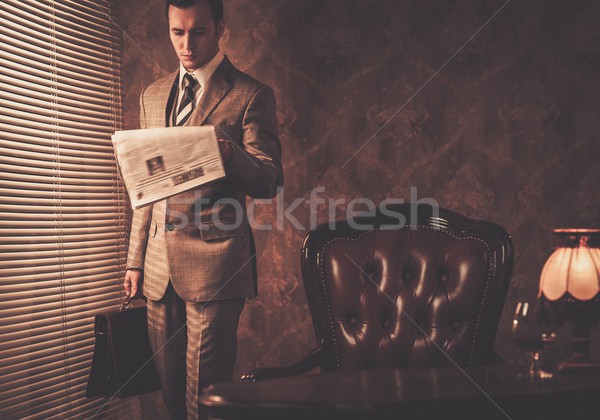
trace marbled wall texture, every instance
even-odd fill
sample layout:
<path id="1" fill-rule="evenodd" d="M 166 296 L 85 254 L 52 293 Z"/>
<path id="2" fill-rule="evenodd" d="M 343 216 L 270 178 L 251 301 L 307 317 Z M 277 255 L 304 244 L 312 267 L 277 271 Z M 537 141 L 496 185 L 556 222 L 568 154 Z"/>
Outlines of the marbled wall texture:
<path id="1" fill-rule="evenodd" d="M 363 196 L 377 203 L 387 197 L 409 199 L 411 186 L 417 188 L 418 198 L 432 197 L 442 206 L 475 218 L 489 219 L 505 227 L 513 236 L 516 254 L 513 278 L 496 343 L 497 351 L 510 362 L 523 361 L 522 352 L 510 341 L 509 324 L 516 298 L 534 297 L 541 268 L 552 247 L 551 229 L 559 227 L 600 225 L 599 179 L 600 3 L 592 0 L 455 0 L 451 1 L 431 0 L 224 0 L 227 28 L 221 47 L 239 68 L 273 87 L 277 96 L 285 175 L 284 206 L 291 205 L 296 198 L 309 199 L 312 188 L 325 187 L 322 197 L 339 199 L 337 216 L 342 218 L 348 201 Z M 298 359 L 316 343 L 303 288 L 298 255 L 306 231 L 285 220 L 284 229 L 256 233 L 259 255 L 260 297 L 249 302 L 240 323 L 238 374 L 257 366 L 286 364 Z M 147 83 L 178 65 L 169 43 L 162 0 L 125 0 L 121 2 L 125 40 L 125 124 L 136 129 L 139 93 Z M 310 226 L 309 208 L 304 202 L 291 214 L 305 227 Z M 275 218 L 275 206 L 258 206 L 258 222 Z M 564 357 L 570 346 L 565 335 L 549 359 Z M 325 222 L 329 213 L 326 205 L 318 207 L 318 221 Z"/>

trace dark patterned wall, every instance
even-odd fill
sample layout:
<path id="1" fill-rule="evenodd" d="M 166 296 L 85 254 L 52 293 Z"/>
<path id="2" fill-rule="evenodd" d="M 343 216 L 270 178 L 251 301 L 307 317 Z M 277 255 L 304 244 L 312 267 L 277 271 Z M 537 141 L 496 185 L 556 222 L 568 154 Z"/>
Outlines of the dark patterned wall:
<path id="1" fill-rule="evenodd" d="M 409 198 L 411 185 L 417 188 L 418 198 L 433 197 L 443 206 L 472 217 L 488 219 L 504 226 L 512 234 L 516 252 L 514 275 L 496 344 L 498 352 L 512 363 L 523 359 L 520 351 L 510 340 L 509 325 L 516 299 L 535 296 L 540 270 L 551 249 L 551 230 L 556 227 L 596 225 L 600 223 L 598 185 L 600 179 L 598 110 L 600 101 L 600 2 L 594 1 L 416 0 L 390 1 L 356 0 L 225 0 L 227 30 L 221 47 L 239 68 L 272 86 L 277 93 L 286 183 L 283 204 L 291 204 L 295 198 L 309 198 L 313 187 L 325 187 L 324 197 L 340 199 L 337 217 L 343 217 L 345 206 L 352 198 L 365 197 L 377 202 L 386 198 Z M 259 252 L 260 297 L 249 302 L 241 319 L 238 374 L 256 366 L 278 365 L 294 361 L 316 344 L 299 268 L 299 252 L 305 232 L 288 222 L 283 230 L 256 233 Z M 162 0 L 123 0 L 122 9 L 125 35 L 125 119 L 127 128 L 136 128 L 138 96 L 143 86 L 178 65 L 168 39 Z M 569 346 L 565 335 L 550 353 L 550 362 L 564 356 Z M 304 202 L 292 213 L 305 228 L 309 225 L 309 208 Z M 259 206 L 258 222 L 275 218 L 275 206 Z M 319 221 L 327 220 L 328 208 L 319 207 Z"/>

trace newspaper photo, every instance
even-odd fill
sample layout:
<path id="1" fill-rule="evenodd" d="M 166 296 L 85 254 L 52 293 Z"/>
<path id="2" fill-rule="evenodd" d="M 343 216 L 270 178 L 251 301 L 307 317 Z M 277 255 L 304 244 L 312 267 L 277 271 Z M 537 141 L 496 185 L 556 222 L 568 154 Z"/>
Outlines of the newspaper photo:
<path id="1" fill-rule="evenodd" d="M 113 134 L 112 140 L 119 167 L 128 192 L 132 207 L 136 209 L 145 205 L 158 201 L 187 190 L 224 177 L 225 173 L 215 133 L 213 126 L 193 126 L 189 127 L 172 127 L 118 131 Z"/>

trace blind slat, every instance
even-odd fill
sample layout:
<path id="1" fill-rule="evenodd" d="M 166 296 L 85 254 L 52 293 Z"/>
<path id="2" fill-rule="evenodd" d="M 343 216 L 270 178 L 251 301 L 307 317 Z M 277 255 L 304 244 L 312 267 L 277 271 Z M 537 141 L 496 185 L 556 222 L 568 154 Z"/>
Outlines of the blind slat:
<path id="1" fill-rule="evenodd" d="M 112 122 L 79 114 L 78 111 L 71 113 L 62 112 L 54 110 L 40 110 L 29 106 L 25 109 L 19 109 L 17 104 L 11 102 L 0 100 L 0 107 L 2 107 L 5 115 L 20 119 L 35 119 L 39 122 L 54 124 L 57 119 L 63 122 L 64 126 L 72 130 L 77 129 L 86 130 L 91 133 L 103 132 L 111 135 L 113 131 L 113 126 Z"/>
<path id="2" fill-rule="evenodd" d="M 103 311 L 108 310 L 114 310 L 114 301 L 118 299 L 121 295 L 115 294 L 105 297 L 112 298 L 112 302 L 96 302 L 88 304 L 88 313 L 73 313 L 65 314 L 59 309 L 45 311 L 43 315 L 35 314 L 29 314 L 10 317 L 6 322 L 34 322 L 44 320 L 42 319 L 54 320 L 54 322 L 68 322 L 75 318 L 77 315 L 81 315 L 81 317 L 86 318 L 92 323 L 94 318 L 90 315 L 95 314 L 94 310 L 99 310 Z M 20 360 L 19 358 L 23 356 L 27 360 L 29 355 L 31 357 L 43 356 L 52 353 L 51 349 L 40 347 L 38 350 L 28 349 L 29 354 L 21 355 L 12 355 L 15 356 L 11 360 L 16 362 Z M 15 330 L 7 328 L 8 331 L 13 331 Z"/>
<path id="3" fill-rule="evenodd" d="M 45 154 L 52 154 L 56 155 L 60 154 L 62 162 L 66 160 L 61 157 L 67 157 L 77 162 L 77 159 L 84 159 L 89 162 L 110 163 L 113 158 L 114 153 L 111 149 L 104 152 L 88 151 L 82 146 L 75 148 L 74 147 L 64 148 L 59 139 L 52 144 L 43 145 L 32 143 L 18 142 L 11 140 L 3 140 L 2 146 L 6 153 L 17 157 L 23 152 Z"/>
<path id="4" fill-rule="evenodd" d="M 35 256 L 29 255 L 32 253 L 12 253 L 2 256 L 2 260 L 3 269 L 9 269 L 21 267 L 31 264 L 31 260 L 35 260 L 37 267 L 43 267 L 49 264 L 53 264 L 58 261 L 63 264 L 67 264 L 77 262 L 84 262 L 92 259 L 101 260 L 105 259 L 109 256 L 118 258 L 122 258 L 123 248 L 116 245 L 108 247 L 95 247 L 87 249 L 72 249 L 62 253 L 62 250 L 47 252 L 36 252 Z M 4 303 L 0 301 L 0 309 Z"/>
<path id="5" fill-rule="evenodd" d="M 38 343 L 30 345 L 26 348 L 32 353 L 36 353 L 38 351 L 52 350 L 52 348 L 64 348 L 65 344 L 68 345 L 69 343 L 77 345 L 88 345 L 93 344 L 94 340 L 93 335 L 93 331 L 86 332 L 85 334 L 79 334 L 67 335 L 68 328 L 64 330 L 63 338 L 56 340 L 51 340 L 45 343 Z M 0 351 L 0 357 L 4 358 L 18 358 L 22 356 L 22 349 L 8 349 Z"/>
<path id="6" fill-rule="evenodd" d="M 108 97 L 114 89 L 117 82 L 116 80 L 111 80 L 110 75 L 104 72 L 104 78 L 98 77 L 91 77 L 78 71 L 77 66 L 65 63 L 59 63 L 50 57 L 38 56 L 36 61 L 36 57 L 33 53 L 30 58 L 28 55 L 18 53 L 18 48 L 5 44 L 2 59 L 0 59 L 0 63 L 3 67 L 4 72 L 15 77 L 22 77 L 24 71 L 34 71 L 37 76 L 44 79 L 44 87 L 49 88 L 71 90 L 77 92 L 95 85 L 97 90 L 97 96 Z M 61 64 L 62 66 L 58 69 L 52 65 Z M 69 69 L 77 69 L 74 71 Z"/>
<path id="7" fill-rule="evenodd" d="M 81 102 L 70 101 L 66 102 L 63 100 L 55 105 L 55 109 L 45 109 L 44 105 L 51 96 L 49 96 L 44 100 L 28 96 L 29 91 L 22 90 L 21 94 L 10 92 L 8 88 L 7 90 L 0 90 L 0 106 L 17 110 L 44 115 L 52 115 L 59 118 L 71 119 L 75 114 L 81 121 L 97 123 L 101 125 L 110 123 L 105 118 L 105 113 L 111 110 L 111 107 L 105 107 L 98 111 L 87 106 L 83 108 Z"/>
<path id="8" fill-rule="evenodd" d="M 77 154 L 75 150 L 71 149 L 67 149 L 68 155 L 62 153 L 60 146 L 60 138 L 61 134 L 59 133 L 56 140 L 56 148 L 32 145 L 20 150 L 13 146 L 18 142 L 7 141 L 2 143 L 0 147 L 0 152 L 6 157 L 10 156 L 17 160 L 27 162 L 32 160 L 49 161 L 59 161 L 60 164 L 67 163 L 78 165 L 83 169 L 89 165 L 93 165 L 102 167 L 105 166 L 115 169 L 113 155 L 109 154 L 86 153 L 85 151 L 81 151 Z"/>
<path id="9" fill-rule="evenodd" d="M 85 101 L 85 107 L 81 107 L 84 100 L 84 95 L 80 95 L 64 94 L 60 97 L 56 97 L 55 92 L 32 90 L 36 85 L 33 83 L 15 79 L 12 84 L 4 83 L 4 79 L 0 79 L 0 97 L 6 97 L 12 102 L 17 102 L 23 106 L 43 107 L 48 105 L 48 102 L 53 102 L 53 108 L 47 108 L 46 111 L 55 110 L 60 113 L 62 111 L 69 112 L 77 108 L 82 115 L 91 115 L 97 117 L 101 117 L 113 111 L 114 105 L 113 101 L 97 101 L 92 98 L 88 101 Z M 114 121 L 120 122 L 122 117 L 116 114 Z"/>
<path id="10" fill-rule="evenodd" d="M 63 292 L 68 295 L 70 293 L 78 293 L 83 292 L 87 295 L 94 293 L 102 293 L 110 291 L 120 291 L 120 287 L 116 282 L 114 278 L 101 283 L 96 281 L 92 287 L 85 287 L 85 285 L 73 285 L 66 287 L 45 288 L 41 291 L 37 290 L 33 293 L 30 291 L 25 292 L 7 293 L 6 300 L 0 302 L 0 310 L 5 310 L 16 306 L 15 300 L 29 299 L 31 305 L 35 305 L 50 302 L 54 299 L 56 295 Z M 34 334 L 34 330 L 32 329 L 25 332 L 20 332 L 20 334 Z M 11 340 L 10 336 L 6 335 L 2 339 Z"/>
<path id="11" fill-rule="evenodd" d="M 9 19 L 23 24 L 25 32 L 31 26 L 33 31 L 45 29 L 52 32 L 55 37 L 66 42 L 72 42 L 76 45 L 86 44 L 98 48 L 105 48 L 110 51 L 112 50 L 111 45 L 117 47 L 121 44 L 118 37 L 111 35 L 111 31 L 104 32 L 89 28 L 80 23 L 72 22 L 65 18 L 57 15 L 42 2 L 35 2 L 36 6 L 30 5 L 23 1 L 19 1 L 18 5 L 12 5 L 10 1 L 6 0 L 0 4 L 0 10 L 5 11 Z M 110 28 L 110 22 L 105 22 L 106 26 Z M 42 11 L 46 6 L 46 12 Z"/>
<path id="12" fill-rule="evenodd" d="M 1 184 L 6 188 L 10 188 L 16 190 L 22 190 L 30 193 L 33 191 L 49 191 L 56 192 L 58 188 L 56 183 L 52 183 L 52 179 L 46 179 L 42 182 L 22 182 L 3 179 Z M 117 184 L 102 186 L 83 186 L 74 184 L 64 183 L 60 182 L 60 187 L 61 191 L 76 192 L 87 192 L 99 194 L 109 194 L 113 196 Z M 3 222 L 0 218 L 0 226 Z"/>
<path id="13" fill-rule="evenodd" d="M 73 286 L 78 287 L 82 284 L 86 283 L 96 283 L 100 285 L 104 285 L 109 281 L 116 285 L 120 286 L 122 275 L 124 270 L 119 266 L 114 266 L 111 271 L 103 268 L 94 270 L 86 270 L 78 273 L 72 272 L 61 278 L 55 275 L 37 279 L 33 278 L 28 281 L 15 281 L 11 283 L 7 282 L 0 286 L 0 293 L 28 293 L 35 292 L 43 294 L 45 289 L 58 289 L 62 287 L 68 288 Z"/>
<path id="14" fill-rule="evenodd" d="M 12 84 L 16 86 L 30 87 L 35 86 L 38 92 L 43 92 L 75 99 L 83 102 L 87 100 L 101 104 L 106 103 L 110 104 L 113 99 L 110 94 L 103 90 L 97 91 L 90 89 L 95 87 L 92 85 L 83 83 L 79 86 L 68 84 L 68 80 L 63 77 L 49 73 L 38 72 L 28 73 L 24 73 L 11 68 L 15 64 L 7 60 L 0 58 L 0 75 L 12 79 Z"/>
<path id="15" fill-rule="evenodd" d="M 53 363 L 49 363 L 43 366 L 37 368 L 28 368 L 29 373 L 36 377 L 36 379 L 43 381 L 53 378 L 56 376 L 61 374 L 64 369 L 64 361 L 60 360 Z M 22 376 L 19 371 L 8 375 L 3 375 L 4 388 L 23 386 L 29 379 Z M 89 359 L 86 355 L 75 357 L 71 354 L 69 356 L 74 367 L 81 366 L 89 366 Z"/>
<path id="16" fill-rule="evenodd" d="M 102 302 L 93 304 L 87 308 L 89 312 L 85 313 L 64 314 L 60 313 L 51 314 L 44 318 L 34 318 L 30 316 L 23 316 L 13 319 L 26 324 L 28 327 L 30 326 L 35 329 L 51 322 L 60 323 L 65 322 L 72 322 L 80 320 L 84 320 L 91 324 L 95 314 L 106 311 L 114 311 L 117 307 L 121 300 L 121 294 L 115 294 L 111 296 L 112 300 L 111 302 Z M 10 334 L 19 330 L 12 325 L 13 324 L 0 327 L 3 333 Z M 30 360 L 28 357 L 23 360 Z M 30 357 L 35 357 L 32 353 Z M 11 360 L 16 363 L 16 359 Z"/>
<path id="17" fill-rule="evenodd" d="M 5 141 L 12 141 L 21 142 L 27 145 L 36 145 L 44 147 L 55 147 L 57 139 L 48 136 L 48 132 L 41 131 L 37 132 L 30 130 L 22 134 L 10 132 L 6 129 L 10 126 L 0 123 L 0 134 Z M 84 148 L 90 152 L 99 151 L 105 153 L 109 153 L 112 148 L 112 144 L 107 143 L 106 140 L 80 136 L 71 136 L 65 135 L 60 137 L 60 147 L 66 151 L 75 150 L 80 150 Z"/>
<path id="18" fill-rule="evenodd" d="M 4 168 L 0 167 L 0 179 L 3 183 L 10 182 L 19 182 L 23 184 L 31 183 L 34 184 L 54 183 L 54 179 L 50 179 L 46 176 L 43 176 L 21 172 L 17 173 L 1 170 Z M 86 179 L 86 185 L 91 188 L 109 188 L 115 191 L 122 187 L 120 182 L 111 178 Z M 74 185 L 73 186 L 81 185 L 81 180 L 76 178 L 67 178 L 63 177 L 61 180 L 61 185 L 66 186 Z M 40 217 L 44 217 L 44 214 L 40 214 Z"/>
<path id="19" fill-rule="evenodd" d="M 26 369 L 36 370 L 43 369 L 45 366 L 60 363 L 64 364 L 64 356 L 61 354 L 54 354 L 44 357 L 38 357 L 27 360 L 23 362 L 11 364 L 9 365 L 0 367 L 0 376 L 5 377 L 9 377 L 10 375 L 19 374 Z M 77 359 L 84 358 L 88 358 L 88 349 L 80 347 L 72 350 L 69 356 Z"/>
<path id="20" fill-rule="evenodd" d="M 31 87 L 35 86 L 38 95 L 44 93 L 49 94 L 51 99 L 55 102 L 57 97 L 62 97 L 74 99 L 84 103 L 87 101 L 101 105 L 106 105 L 110 108 L 113 104 L 113 97 L 108 93 L 103 90 L 94 91 L 94 94 L 89 91 L 95 87 L 91 84 L 85 83 L 70 84 L 64 77 L 57 76 L 54 80 L 54 75 L 39 72 L 35 73 L 24 73 L 13 69 L 6 65 L 6 60 L 0 58 L 0 77 L 13 79 L 13 86 Z"/>
<path id="21" fill-rule="evenodd" d="M 94 171 L 98 175 L 102 174 L 103 175 L 116 173 L 114 168 L 107 164 L 102 166 L 98 165 L 83 165 L 75 160 L 66 158 L 67 162 L 52 162 L 52 156 L 44 156 L 44 154 L 39 154 L 31 152 L 23 151 L 23 158 L 5 155 L 0 157 L 0 163 L 7 163 L 5 164 L 27 167 L 32 164 L 61 172 L 61 176 L 66 176 L 65 172 L 72 171 L 77 175 L 81 176 L 83 173 L 93 175 Z M 2 148 L 4 153 L 10 153 L 10 149 Z M 68 162 L 70 160 L 75 163 Z"/>
<path id="22" fill-rule="evenodd" d="M 56 220 L 56 216 L 47 214 L 22 211 L 17 211 L 21 209 L 13 208 L 13 211 L 9 213 L 0 210 L 0 220 L 5 221 L 15 220 L 32 222 L 31 223 L 34 227 L 36 221 L 44 222 L 50 220 Z M 114 209 L 110 212 L 96 213 L 89 212 L 88 216 L 90 220 L 105 220 L 115 222 L 115 214 Z M 62 215 L 62 221 L 76 221 L 80 216 L 77 214 L 72 214 L 66 213 Z M 0 249 L 5 250 L 10 248 L 4 248 L 2 243 L 0 243 Z"/>
<path id="23" fill-rule="evenodd" d="M 90 51 L 80 57 L 74 55 L 73 51 L 69 51 L 70 55 L 66 59 L 58 60 L 53 50 L 48 50 L 54 46 L 49 43 L 41 43 L 41 46 L 35 45 L 33 40 L 22 41 L 17 38 L 20 34 L 16 31 L 6 31 L 8 35 L 12 37 L 3 43 L 6 61 L 9 66 L 17 70 L 28 68 L 32 71 L 37 71 L 43 74 L 60 74 L 64 77 L 76 81 L 80 80 L 91 82 L 95 81 L 110 89 L 118 88 L 118 81 L 115 77 L 111 78 L 110 68 L 103 67 L 99 65 L 93 65 L 88 60 L 82 59 L 89 55 L 95 56 L 94 51 Z M 61 66 L 57 68 L 56 64 Z"/>
<path id="24" fill-rule="evenodd" d="M 17 389 L 18 392 L 12 393 L 12 395 L 5 396 L 0 393 L 0 399 L 5 403 L 9 403 L 15 408 L 19 407 L 19 403 L 24 404 L 36 400 L 36 397 L 47 398 L 48 394 L 51 394 L 55 391 L 65 388 L 65 383 L 57 383 L 56 378 L 50 384 L 46 383 L 35 383 L 29 384 L 28 389 Z M 74 375 L 73 379 L 70 380 L 70 386 L 75 387 L 78 385 L 85 387 L 87 379 L 83 374 L 83 370 L 81 370 L 82 375 Z M 77 373 L 77 370 L 72 373 Z M 24 391 L 27 391 L 24 396 Z"/>
<path id="25" fill-rule="evenodd" d="M 54 343 L 58 343 L 59 346 L 63 341 L 65 332 L 63 327 L 57 331 L 41 335 L 33 335 L 19 338 L 5 342 L 0 345 L 0 355 L 3 351 L 18 350 L 23 347 L 33 348 L 33 346 L 40 345 L 50 346 Z M 71 327 L 67 331 L 69 335 L 77 336 L 84 333 L 87 335 L 90 333 L 90 325 L 83 325 L 85 326 Z M 7 385 L 5 381 L 0 388 Z"/>

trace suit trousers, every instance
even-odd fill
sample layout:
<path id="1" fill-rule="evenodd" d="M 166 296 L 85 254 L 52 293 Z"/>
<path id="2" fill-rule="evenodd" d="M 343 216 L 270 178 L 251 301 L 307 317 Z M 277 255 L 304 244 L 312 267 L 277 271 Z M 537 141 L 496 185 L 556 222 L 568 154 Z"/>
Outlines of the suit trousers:
<path id="1" fill-rule="evenodd" d="M 222 382 L 232 382 L 237 348 L 237 330 L 240 316 L 246 299 L 238 299 L 202 302 L 187 302 L 181 299 L 170 282 L 166 292 L 160 301 L 147 301 L 148 327 L 150 342 L 154 355 L 154 360 L 161 383 L 163 397 L 172 420 L 198 419 L 199 411 L 198 400 L 202 389 L 210 384 Z"/>

